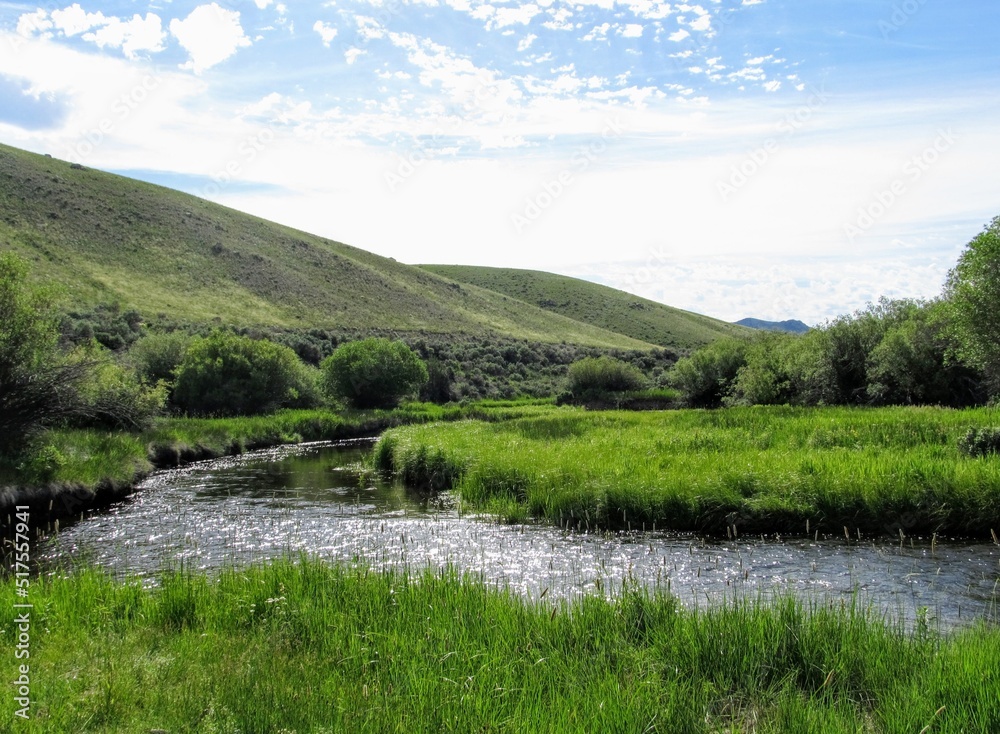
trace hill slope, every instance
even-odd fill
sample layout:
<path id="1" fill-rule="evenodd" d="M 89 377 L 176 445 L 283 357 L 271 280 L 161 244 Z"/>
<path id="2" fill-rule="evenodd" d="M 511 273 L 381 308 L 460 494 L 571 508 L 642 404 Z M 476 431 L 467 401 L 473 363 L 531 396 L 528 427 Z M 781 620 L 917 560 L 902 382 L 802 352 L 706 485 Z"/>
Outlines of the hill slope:
<path id="1" fill-rule="evenodd" d="M 471 266 L 439 265 L 421 265 L 427 271 L 450 278 L 458 282 L 492 290 L 564 316 L 660 346 L 682 349 L 698 348 L 723 336 L 744 332 L 739 326 L 672 307 L 589 281 L 539 271 Z"/>
<path id="2" fill-rule="evenodd" d="M 460 285 L 421 269 L 232 210 L 183 193 L 0 145 L 0 249 L 17 251 L 31 263 L 33 278 L 61 285 L 73 305 L 84 306 L 115 302 L 149 316 L 163 315 L 179 321 L 208 322 L 214 319 L 235 325 L 395 330 L 408 332 L 498 334 L 533 340 L 630 349 L 651 347 L 639 340 L 554 314 L 474 285 Z"/>

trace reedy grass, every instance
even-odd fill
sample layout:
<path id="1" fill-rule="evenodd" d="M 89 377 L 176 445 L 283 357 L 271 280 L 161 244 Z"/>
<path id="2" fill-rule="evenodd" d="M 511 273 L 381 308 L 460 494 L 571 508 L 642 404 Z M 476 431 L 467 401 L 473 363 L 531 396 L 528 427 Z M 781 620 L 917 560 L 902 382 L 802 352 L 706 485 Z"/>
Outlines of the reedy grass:
<path id="1" fill-rule="evenodd" d="M 472 417 L 494 421 L 544 413 L 552 400 L 518 400 L 447 406 L 413 402 L 392 410 L 284 410 L 269 415 L 219 418 L 162 418 L 151 429 L 140 434 L 94 430 L 50 430 L 40 437 L 29 454 L 14 460 L 0 461 L 0 526 L 5 521 L 8 510 L 19 503 L 31 505 L 33 522 L 43 524 L 58 518 L 78 516 L 82 512 L 121 498 L 130 492 L 138 480 L 153 469 L 179 466 L 195 460 L 238 454 L 251 449 L 303 442 L 373 436 L 388 428 L 411 423 L 455 420 Z"/>
<path id="2" fill-rule="evenodd" d="M 590 596 L 576 602 L 530 603 L 452 572 L 377 572 L 302 559 L 222 572 L 216 580 L 185 570 L 164 574 L 157 589 L 111 580 L 95 569 L 36 580 L 30 590 L 33 605 L 31 650 L 32 720 L 15 719 L 9 702 L 0 711 L 0 726 L 6 731 L 140 731 L 295 732 L 370 731 L 653 732 L 917 732 L 933 721 L 933 732 L 996 731 L 1000 725 L 1000 632 L 983 624 L 945 637 L 922 626 L 911 632 L 851 605 L 833 607 L 779 598 L 772 603 L 732 602 L 702 610 L 683 609 L 674 598 L 630 588 L 616 602 Z M 0 584 L 0 601 L 8 610 L 16 597 L 12 579 Z M 9 654 L 0 662 L 0 674 L 13 681 L 16 660 Z M 15 627 L 7 620 L 0 635 L 12 650 Z"/>
<path id="3" fill-rule="evenodd" d="M 813 408 L 757 407 L 707 411 L 689 410 L 654 413 L 589 412 L 564 407 L 502 423 L 467 422 L 406 427 L 385 432 L 374 452 L 375 466 L 400 472 L 410 482 L 433 486 L 455 486 L 468 505 L 518 521 L 530 515 L 565 525 L 598 528 L 667 529 L 716 533 L 802 533 L 809 532 L 897 534 L 934 533 L 989 537 L 991 529 L 1000 528 L 1000 456 L 966 457 L 958 450 L 958 439 L 972 425 L 997 424 L 998 412 L 994 407 L 961 411 L 932 408 Z"/>

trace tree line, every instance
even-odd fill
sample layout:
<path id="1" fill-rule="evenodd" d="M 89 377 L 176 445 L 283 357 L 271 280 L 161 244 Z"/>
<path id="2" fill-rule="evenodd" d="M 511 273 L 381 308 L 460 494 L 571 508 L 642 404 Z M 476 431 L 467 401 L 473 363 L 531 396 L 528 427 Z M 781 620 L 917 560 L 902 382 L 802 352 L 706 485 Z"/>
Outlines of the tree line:
<path id="1" fill-rule="evenodd" d="M 903 405 L 928 404 L 960 407 L 978 404 L 1000 397 L 1000 217 L 996 217 L 966 248 L 950 273 L 941 296 L 931 301 L 884 299 L 850 315 L 842 316 L 804 335 L 764 332 L 743 338 L 728 338 L 715 342 L 675 364 L 670 378 L 688 405 L 696 407 L 774 404 L 823 405 Z"/>

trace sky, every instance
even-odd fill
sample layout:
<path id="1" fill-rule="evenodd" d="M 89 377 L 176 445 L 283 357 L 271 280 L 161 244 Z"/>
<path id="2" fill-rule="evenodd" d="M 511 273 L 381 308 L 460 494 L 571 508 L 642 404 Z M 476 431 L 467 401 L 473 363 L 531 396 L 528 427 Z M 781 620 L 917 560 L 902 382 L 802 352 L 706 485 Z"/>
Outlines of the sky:
<path id="1" fill-rule="evenodd" d="M 0 0 L 0 142 L 164 185 L 409 263 L 472 264 L 547 270 L 595 281 L 716 318 L 800 319 L 815 325 L 881 298 L 934 298 L 965 245 L 1000 212 L 1000 4 L 993 0 L 700 0 L 698 4 L 637 0 L 333 0 L 329 2 L 53 2 L 43 5 Z"/>

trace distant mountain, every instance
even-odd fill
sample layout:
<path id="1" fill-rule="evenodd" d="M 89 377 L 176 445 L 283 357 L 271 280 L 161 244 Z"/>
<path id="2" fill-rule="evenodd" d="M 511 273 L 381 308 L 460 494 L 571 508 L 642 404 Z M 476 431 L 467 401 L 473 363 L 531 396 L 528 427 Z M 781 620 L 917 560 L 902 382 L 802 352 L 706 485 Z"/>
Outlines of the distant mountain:
<path id="1" fill-rule="evenodd" d="M 800 334 L 810 331 L 810 327 L 801 321 L 797 320 L 787 320 L 779 322 L 768 321 L 752 318 L 745 318 L 734 323 L 738 325 L 760 330 L 779 331 Z"/>
<path id="2" fill-rule="evenodd" d="M 743 333 L 742 329 L 729 323 L 669 306 L 606 286 L 575 278 L 545 272 L 519 269 L 449 265 L 420 265 L 423 269 L 465 285 L 487 289 L 564 317 L 645 342 L 679 350 L 697 349 L 722 337 Z"/>

